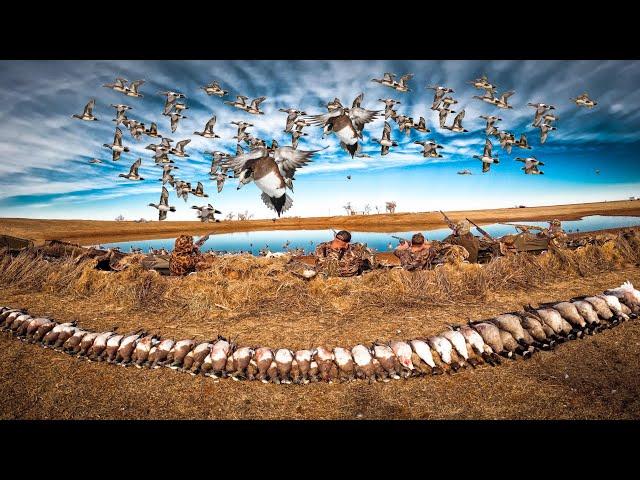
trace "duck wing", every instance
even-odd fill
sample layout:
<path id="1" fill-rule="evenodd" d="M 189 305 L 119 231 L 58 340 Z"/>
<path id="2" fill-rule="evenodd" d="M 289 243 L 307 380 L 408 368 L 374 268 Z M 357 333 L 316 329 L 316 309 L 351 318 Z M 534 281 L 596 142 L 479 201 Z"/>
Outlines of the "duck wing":
<path id="1" fill-rule="evenodd" d="M 168 204 L 169 194 L 168 190 L 163 185 L 160 200 L 160 205 L 169 206 Z"/>
<path id="2" fill-rule="evenodd" d="M 247 153 L 243 153 L 232 157 L 228 157 L 221 161 L 221 167 L 231 169 L 234 171 L 234 175 L 239 175 L 244 168 L 246 163 L 249 161 L 258 159 L 268 155 L 267 149 L 264 147 L 259 147 L 254 149 Z M 238 146 L 240 150 L 242 148 Z"/>
<path id="3" fill-rule="evenodd" d="M 138 176 L 138 170 L 142 162 L 142 160 L 143 159 L 139 158 L 131 165 L 129 175 L 132 176 Z"/>
<path id="4" fill-rule="evenodd" d="M 376 111 L 364 109 L 359 107 L 355 107 L 357 108 L 352 108 L 349 112 L 349 117 L 351 118 L 354 128 L 358 131 L 362 131 L 366 123 L 369 123 L 376 119 L 380 112 L 381 111 Z"/>
<path id="5" fill-rule="evenodd" d="M 325 114 L 313 115 L 307 117 L 307 118 L 311 125 L 323 125 L 327 123 L 331 118 L 337 117 L 343 114 L 343 108 L 339 108 L 329 112 Z"/>
<path id="6" fill-rule="evenodd" d="M 491 141 L 487 138 L 485 144 L 483 156 L 488 157 L 492 157 L 492 145 Z"/>
<path id="7" fill-rule="evenodd" d="M 296 169 L 302 167 L 312 160 L 312 156 L 322 150 L 303 151 L 305 150 L 297 150 L 292 147 L 286 146 L 284 147 L 280 147 L 274 150 L 274 159 L 283 177 L 292 178 Z"/>

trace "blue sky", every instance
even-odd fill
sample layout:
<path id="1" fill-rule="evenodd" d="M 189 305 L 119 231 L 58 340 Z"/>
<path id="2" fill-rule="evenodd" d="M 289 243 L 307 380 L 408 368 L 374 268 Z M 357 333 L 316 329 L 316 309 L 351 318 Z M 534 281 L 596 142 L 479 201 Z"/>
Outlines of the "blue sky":
<path id="1" fill-rule="evenodd" d="M 328 148 L 297 173 L 292 207 L 284 216 L 307 216 L 343 214 L 342 206 L 348 201 L 359 211 L 366 205 L 383 207 L 385 201 L 396 200 L 399 211 L 503 207 L 620 199 L 640 195 L 640 88 L 640 61 L 462 61 L 0 61 L 0 205 L 4 217 L 113 219 L 121 213 L 127 218 L 157 218 L 157 212 L 146 204 L 159 201 L 161 169 L 153 165 L 152 152 L 143 148 L 157 140 L 145 136 L 138 142 L 124 129 L 123 142 L 132 149 L 117 162 L 110 162 L 110 151 L 101 146 L 112 141 L 115 115 L 110 103 L 125 103 L 133 107 L 128 117 L 150 124 L 155 120 L 161 133 L 177 141 L 190 138 L 188 159 L 175 158 L 179 178 L 192 182 L 203 181 L 210 200 L 222 213 L 248 211 L 258 218 L 272 218 L 275 214 L 264 206 L 254 184 L 237 191 L 231 179 L 219 195 L 208 175 L 210 160 L 204 150 L 235 151 L 233 119 L 253 122 L 252 134 L 268 141 L 274 138 L 282 145 L 290 144 L 290 136 L 283 132 L 286 116 L 278 108 L 299 107 L 311 114 L 326 112 L 325 103 L 335 97 L 350 105 L 354 97 L 364 91 L 364 108 L 383 109 L 377 98 L 394 98 L 401 101 L 397 112 L 414 117 L 424 116 L 432 133 L 403 135 L 392 122 L 392 137 L 401 143 L 383 158 L 372 139 L 381 137 L 383 118 L 365 126 L 363 150 L 373 158 L 350 158 L 333 135 L 322 140 L 320 127 L 307 127 L 298 149 Z M 485 138 L 483 114 L 498 114 L 504 119 L 497 127 L 519 134 L 526 133 L 533 150 L 514 149 L 510 156 L 494 140 L 494 151 L 502 162 L 483 175 L 480 162 L 471 156 L 482 153 Z M 466 109 L 463 124 L 471 133 L 453 133 L 437 128 L 437 113 L 429 109 L 434 92 L 424 86 L 435 83 L 454 88 L 455 110 Z M 465 82 L 486 73 L 499 91 L 514 90 L 510 101 L 514 109 L 505 111 L 471 98 L 482 93 Z M 185 93 L 188 109 L 175 134 L 170 132 L 169 119 L 161 115 L 164 98 L 156 92 L 169 89 Z M 530 126 L 534 112 L 527 102 L 555 104 L 558 127 L 541 146 L 537 129 Z M 400 93 L 370 81 L 385 72 L 414 73 L 409 93 Z M 147 80 L 140 89 L 145 98 L 131 98 L 100 86 L 118 77 Z M 264 116 L 253 116 L 222 103 L 238 94 L 252 98 L 265 95 Z M 170 204 L 178 208 L 169 220 L 195 220 L 195 211 L 189 207 L 207 202 L 191 196 L 186 204 L 170 189 Z M 543 176 L 524 175 L 514 157 L 530 153 L 545 163 Z M 444 146 L 443 159 L 424 159 L 414 140 L 431 138 Z M 89 98 L 96 97 L 98 122 L 83 122 L 71 118 L 72 113 L 80 113 Z M 223 139 L 210 140 L 193 135 L 213 115 L 217 115 L 216 131 Z M 119 178 L 139 156 L 144 160 L 140 172 L 146 181 L 132 182 Z M 593 110 L 579 109 L 568 99 L 586 91 L 599 103 Z M 215 79 L 230 92 L 225 98 L 209 97 L 199 87 Z M 105 160 L 100 166 L 87 163 L 93 156 Z M 455 174 L 465 167 L 474 173 L 468 177 Z"/>

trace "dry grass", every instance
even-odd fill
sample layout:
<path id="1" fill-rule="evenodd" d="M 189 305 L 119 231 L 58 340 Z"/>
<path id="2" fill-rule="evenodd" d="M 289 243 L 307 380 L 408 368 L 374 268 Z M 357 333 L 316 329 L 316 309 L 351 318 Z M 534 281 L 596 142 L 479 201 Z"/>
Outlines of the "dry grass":
<path id="1" fill-rule="evenodd" d="M 210 270 L 180 278 L 162 276 L 135 264 L 121 272 L 106 272 L 94 269 L 95 259 L 76 265 L 71 258 L 53 262 L 26 252 L 13 257 L 5 253 L 0 253 L 0 285 L 20 288 L 24 291 L 46 291 L 63 297 L 93 299 L 131 311 L 157 312 L 175 310 L 187 315 L 202 316 L 226 306 L 237 315 L 266 314 L 304 309 L 309 312 L 333 310 L 339 313 L 373 307 L 401 309 L 428 304 L 460 304 L 482 300 L 489 293 L 531 289 L 550 281 L 573 275 L 586 276 L 617 269 L 626 263 L 638 263 L 640 254 L 640 230 L 634 230 L 632 235 L 625 238 L 621 235 L 601 246 L 590 245 L 573 251 L 565 250 L 539 255 L 522 254 L 498 258 L 485 265 L 466 264 L 458 266 L 448 265 L 429 271 L 408 272 L 401 269 L 377 270 L 355 278 L 316 278 L 308 282 L 290 274 L 285 259 L 269 259 L 247 255 L 217 258 Z"/>

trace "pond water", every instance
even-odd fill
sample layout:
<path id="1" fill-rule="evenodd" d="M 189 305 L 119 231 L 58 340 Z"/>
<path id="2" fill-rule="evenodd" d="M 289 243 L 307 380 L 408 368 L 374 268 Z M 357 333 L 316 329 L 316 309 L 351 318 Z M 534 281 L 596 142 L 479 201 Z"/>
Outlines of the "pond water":
<path id="1" fill-rule="evenodd" d="M 261 249 L 267 248 L 273 252 L 282 251 L 285 243 L 289 241 L 289 248 L 302 248 L 307 252 L 312 252 L 317 244 L 333 238 L 333 231 L 328 230 L 282 230 L 241 232 L 212 235 L 202 248 L 202 251 L 250 252 L 257 255 Z M 563 228 L 568 233 L 580 231 L 593 231 L 621 227 L 640 226 L 640 217 L 630 216 L 596 216 L 586 216 L 580 220 L 562 222 Z M 410 238 L 414 231 L 406 231 L 386 233 L 374 232 L 360 232 L 352 231 L 352 241 L 365 243 L 370 247 L 378 251 L 389 251 L 396 247 L 399 242 L 391 236 L 395 235 L 406 238 Z M 132 247 L 142 248 L 146 253 L 150 248 L 157 249 L 164 248 L 170 251 L 173 247 L 176 238 L 164 238 L 166 239 L 141 240 L 102 244 L 104 248 L 119 247 L 124 252 L 129 252 Z M 490 234 L 497 237 L 512 233 L 518 233 L 514 227 L 496 224 L 481 227 Z M 441 240 L 450 234 L 450 230 L 446 228 L 423 231 L 427 239 Z M 544 221 L 523 221 L 518 223 L 528 225 L 548 226 Z M 474 227 L 473 234 L 480 235 Z"/>

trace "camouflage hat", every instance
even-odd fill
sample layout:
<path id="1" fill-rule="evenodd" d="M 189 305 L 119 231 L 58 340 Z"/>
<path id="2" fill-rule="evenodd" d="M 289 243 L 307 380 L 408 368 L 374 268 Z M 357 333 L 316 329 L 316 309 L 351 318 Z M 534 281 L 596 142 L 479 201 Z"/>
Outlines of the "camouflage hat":
<path id="1" fill-rule="evenodd" d="M 423 245 L 425 241 L 425 238 L 423 234 L 421 233 L 417 233 L 412 236 L 411 243 L 414 245 Z"/>
<path id="2" fill-rule="evenodd" d="M 457 222 L 455 226 L 456 230 L 456 232 L 461 234 L 465 234 L 470 232 L 470 226 L 468 221 L 464 220 Z"/>
<path id="3" fill-rule="evenodd" d="M 557 226 L 561 225 L 561 224 L 560 220 L 556 219 L 553 219 L 550 223 L 550 225 L 557 225 Z"/>

